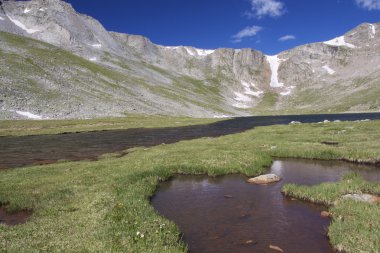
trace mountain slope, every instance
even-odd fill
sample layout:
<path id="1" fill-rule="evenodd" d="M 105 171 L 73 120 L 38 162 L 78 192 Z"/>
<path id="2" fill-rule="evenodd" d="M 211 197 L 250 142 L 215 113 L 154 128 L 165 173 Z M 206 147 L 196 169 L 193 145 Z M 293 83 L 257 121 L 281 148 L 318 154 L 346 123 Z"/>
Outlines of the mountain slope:
<path id="1" fill-rule="evenodd" d="M 296 83 L 296 89 L 288 102 L 287 107 L 299 109 L 300 108 L 313 112 L 323 111 L 330 112 L 361 111 L 380 111 L 379 97 L 380 91 L 380 34 L 376 32 L 376 28 L 380 28 L 379 24 L 363 24 L 345 34 L 345 35 L 323 43 L 317 43 L 303 46 L 281 53 L 279 57 L 287 60 L 282 63 L 280 74 L 284 83 L 292 84 Z"/>
<path id="2" fill-rule="evenodd" d="M 27 112 L 50 118 L 74 118 L 112 116 L 131 114 L 158 114 L 199 117 L 220 117 L 228 115 L 240 116 L 262 114 L 362 111 L 378 111 L 380 107 L 380 58 L 379 54 L 380 37 L 378 31 L 380 24 L 363 24 L 343 36 L 324 43 L 316 43 L 298 47 L 273 56 L 267 56 L 260 52 L 250 49 L 228 49 L 206 50 L 183 46 L 171 47 L 156 45 L 143 36 L 107 32 L 100 23 L 92 18 L 78 13 L 68 4 L 59 0 L 34 0 L 30 1 L 4 1 L 0 7 L 0 64 L 0 118 L 24 118 Z"/>

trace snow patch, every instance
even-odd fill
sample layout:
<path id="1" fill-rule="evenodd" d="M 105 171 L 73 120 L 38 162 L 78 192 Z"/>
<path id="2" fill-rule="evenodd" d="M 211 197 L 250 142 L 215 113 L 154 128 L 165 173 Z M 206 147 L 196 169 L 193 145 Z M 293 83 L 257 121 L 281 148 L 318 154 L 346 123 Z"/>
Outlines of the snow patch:
<path id="1" fill-rule="evenodd" d="M 241 84 L 246 88 L 250 88 L 250 84 L 248 82 L 242 81 L 241 80 Z M 251 85 L 255 87 L 255 85 L 253 84 Z"/>
<path id="2" fill-rule="evenodd" d="M 211 54 L 215 52 L 215 50 L 199 49 L 190 47 L 174 46 L 176 47 L 169 46 L 165 46 L 166 49 L 175 50 L 179 49 L 180 48 L 184 48 L 189 55 L 197 57 L 204 57 Z"/>
<path id="3" fill-rule="evenodd" d="M 272 74 L 271 75 L 271 79 L 270 86 L 273 87 L 283 87 L 284 85 L 284 84 L 279 82 L 278 77 L 278 71 L 280 64 L 283 60 L 279 59 L 277 54 L 273 56 L 266 56 L 266 58 L 270 66 Z"/>
<path id="4" fill-rule="evenodd" d="M 196 49 L 197 52 L 199 56 L 206 56 L 211 54 L 215 52 L 215 50 L 210 50 L 200 49 Z"/>
<path id="5" fill-rule="evenodd" d="M 0 20 L 3 21 L 4 21 L 4 18 L 2 17 L 0 17 Z"/>
<path id="6" fill-rule="evenodd" d="M 97 58 L 96 57 L 92 57 L 88 59 L 91 61 L 97 61 Z"/>
<path id="7" fill-rule="evenodd" d="M 375 38 L 376 33 L 376 29 L 375 25 L 371 24 L 369 24 L 370 32 L 371 32 L 370 36 L 372 39 Z"/>
<path id="8" fill-rule="evenodd" d="M 292 92 L 295 87 L 296 86 L 288 86 L 290 87 L 286 87 L 286 91 L 280 93 L 281 96 L 287 96 L 291 95 Z"/>
<path id="9" fill-rule="evenodd" d="M 242 103 L 236 103 L 232 105 L 234 106 L 234 107 L 242 109 L 246 109 L 250 108 L 250 106 L 246 104 Z"/>
<path id="10" fill-rule="evenodd" d="M 241 83 L 244 87 L 245 91 L 244 90 L 244 94 L 253 96 L 258 97 L 260 97 L 264 92 L 260 90 L 256 91 L 252 90 L 251 87 L 256 87 L 256 85 L 252 83 L 244 82 L 246 81 L 241 81 Z"/>
<path id="11" fill-rule="evenodd" d="M 30 12 L 31 10 L 32 9 L 25 8 L 24 12 L 22 13 L 26 14 Z"/>
<path id="12" fill-rule="evenodd" d="M 255 87 L 257 86 L 253 83 L 249 83 L 244 81 L 241 81 L 241 83 L 243 86 L 245 91 L 244 92 L 245 95 L 249 95 L 257 97 L 260 97 L 264 92 L 260 90 L 255 91 L 251 89 L 251 87 Z"/>
<path id="13" fill-rule="evenodd" d="M 165 46 L 164 48 L 172 50 L 176 50 L 174 49 L 180 48 L 176 46 L 175 47 L 171 46 Z"/>
<path id="14" fill-rule="evenodd" d="M 33 113 L 22 111 L 16 111 L 16 113 L 22 116 L 24 116 L 30 119 L 34 119 L 39 120 L 43 119 L 43 117 L 38 115 L 33 114 Z"/>
<path id="15" fill-rule="evenodd" d="M 233 104 L 234 107 L 242 109 L 247 109 L 251 107 L 247 103 L 251 102 L 252 100 L 251 98 L 243 94 L 238 92 L 234 92 L 235 96 L 235 98 L 234 99 L 238 102 Z"/>
<path id="16" fill-rule="evenodd" d="M 102 46 L 101 44 L 93 44 L 92 47 L 100 49 Z"/>
<path id="17" fill-rule="evenodd" d="M 333 75 L 336 71 L 332 69 L 327 65 L 324 65 L 322 68 L 328 72 L 328 74 Z"/>
<path id="18" fill-rule="evenodd" d="M 245 91 L 246 96 L 247 95 L 251 95 L 257 97 L 259 97 L 265 92 L 261 91 L 256 91 L 248 90 L 250 91 Z"/>
<path id="19" fill-rule="evenodd" d="M 38 10 L 43 12 L 47 10 L 47 8 L 41 8 Z"/>
<path id="20" fill-rule="evenodd" d="M 345 37 L 344 36 L 340 36 L 340 37 L 335 38 L 331 40 L 323 42 L 325 44 L 333 46 L 345 46 L 351 48 L 356 48 L 356 46 L 352 44 L 348 43 L 345 41 Z"/>
<path id="21" fill-rule="evenodd" d="M 251 102 L 252 100 L 251 98 L 243 94 L 238 92 L 234 92 L 235 96 L 235 98 L 233 98 L 237 101 L 242 102 Z"/>
<path id="22" fill-rule="evenodd" d="M 186 50 L 189 55 L 196 56 L 204 57 L 213 53 L 216 50 L 211 50 L 199 49 L 195 48 L 185 47 Z"/>
<path id="23" fill-rule="evenodd" d="M 7 15 L 7 16 L 15 25 L 24 30 L 28 33 L 31 34 L 35 33 L 40 31 L 41 30 L 32 29 L 28 29 L 24 24 L 17 20 L 12 18 L 11 17 Z"/>
<path id="24" fill-rule="evenodd" d="M 233 100 L 238 101 L 232 105 L 237 108 L 246 109 L 250 108 L 252 107 L 248 104 L 254 99 L 250 96 L 253 96 L 259 98 L 264 92 L 260 90 L 255 91 L 251 88 L 257 86 L 253 83 L 249 83 L 245 81 L 241 81 L 242 86 L 244 87 L 244 91 L 243 93 L 239 92 L 234 92 L 235 96 Z"/>
<path id="25" fill-rule="evenodd" d="M 185 48 L 185 49 L 189 55 L 194 56 L 196 56 L 195 52 L 190 48 L 186 47 Z"/>
<path id="26" fill-rule="evenodd" d="M 213 118 L 229 118 L 232 116 L 226 115 L 214 115 Z"/>

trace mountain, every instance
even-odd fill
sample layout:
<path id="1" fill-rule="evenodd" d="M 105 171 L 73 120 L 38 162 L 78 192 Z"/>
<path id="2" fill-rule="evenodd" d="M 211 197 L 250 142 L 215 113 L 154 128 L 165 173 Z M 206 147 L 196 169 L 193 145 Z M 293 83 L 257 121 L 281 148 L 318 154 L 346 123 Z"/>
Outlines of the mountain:
<path id="1" fill-rule="evenodd" d="M 270 57 L 252 49 L 227 49 L 207 50 L 184 46 L 172 47 L 157 45 L 143 36 L 123 34 L 108 31 L 95 19 L 76 12 L 69 3 L 59 0 L 33 0 L 29 1 L 2 1 L 0 7 L 0 119 L 29 118 L 84 118 L 138 114 L 150 115 L 154 114 L 180 116 L 205 117 L 242 116 L 265 114 L 380 111 L 380 24 L 363 24 L 343 35 L 329 41 L 304 45 Z"/>

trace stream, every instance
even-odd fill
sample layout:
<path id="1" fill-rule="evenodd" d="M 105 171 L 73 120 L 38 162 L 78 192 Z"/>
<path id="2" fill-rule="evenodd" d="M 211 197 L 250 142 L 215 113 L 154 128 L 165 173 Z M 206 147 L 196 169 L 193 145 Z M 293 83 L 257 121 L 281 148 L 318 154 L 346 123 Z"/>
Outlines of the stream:
<path id="1" fill-rule="evenodd" d="M 206 125 L 199 125 L 179 127 L 161 128 L 155 128 L 151 129 L 145 128 L 121 130 L 96 131 L 92 132 L 70 133 L 50 135 L 20 136 L 10 136 L 0 137 L 0 169 L 12 168 L 36 165 L 50 164 L 62 160 L 74 161 L 87 160 L 97 160 L 99 156 L 108 153 L 115 153 L 119 152 L 124 155 L 123 151 L 130 148 L 137 147 L 148 147 L 163 144 L 161 143 L 169 144 L 184 140 L 188 140 L 206 137 L 217 137 L 225 135 L 239 133 L 253 128 L 258 126 L 281 125 L 288 124 L 293 121 L 298 121 L 304 123 L 314 123 L 326 120 L 332 121 L 336 120 L 347 121 L 364 120 L 368 119 L 373 120 L 380 119 L 380 113 L 359 113 L 357 114 L 334 114 L 302 115 L 268 116 L 260 116 L 237 118 L 229 119 Z"/>

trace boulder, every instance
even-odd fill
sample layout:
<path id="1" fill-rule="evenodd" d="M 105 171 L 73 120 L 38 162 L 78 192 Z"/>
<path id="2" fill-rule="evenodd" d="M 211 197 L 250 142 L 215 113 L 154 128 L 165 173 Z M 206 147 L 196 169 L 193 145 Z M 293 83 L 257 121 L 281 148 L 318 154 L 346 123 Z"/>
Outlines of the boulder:
<path id="1" fill-rule="evenodd" d="M 357 201 L 371 203 L 379 203 L 380 201 L 380 197 L 375 195 L 367 194 L 348 194 L 341 197 L 344 199 L 351 199 Z"/>
<path id="2" fill-rule="evenodd" d="M 322 211 L 320 215 L 322 216 L 320 217 L 326 218 L 330 217 L 330 213 L 326 211 Z"/>
<path id="3" fill-rule="evenodd" d="M 277 182 L 281 180 L 282 179 L 278 176 L 274 174 L 265 174 L 267 175 L 262 175 L 254 178 L 250 178 L 248 181 L 249 183 L 260 184 L 268 184 Z"/>

